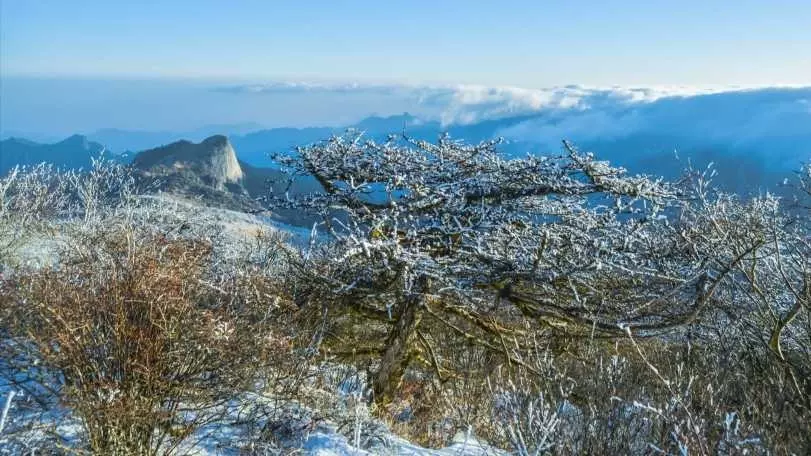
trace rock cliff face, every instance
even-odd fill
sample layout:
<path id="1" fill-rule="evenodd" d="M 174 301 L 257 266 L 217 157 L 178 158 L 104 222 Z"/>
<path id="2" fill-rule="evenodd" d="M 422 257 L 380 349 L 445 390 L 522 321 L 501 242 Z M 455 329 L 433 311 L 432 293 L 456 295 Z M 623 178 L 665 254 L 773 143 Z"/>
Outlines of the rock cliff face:
<path id="1" fill-rule="evenodd" d="M 261 202 L 266 196 L 287 194 L 291 197 L 323 191 L 317 181 L 310 177 L 299 178 L 290 184 L 290 176 L 278 169 L 253 167 L 238 160 L 234 147 L 225 136 L 216 135 L 197 143 L 183 140 L 138 153 L 131 162 L 139 177 L 145 191 L 151 192 L 157 190 L 198 201 L 210 206 L 248 212 L 265 212 L 266 208 Z M 275 218 L 288 224 L 311 226 L 314 220 L 311 215 L 292 210 L 276 209 L 271 212 Z"/>
<path id="2" fill-rule="evenodd" d="M 233 147 L 224 135 L 211 136 L 200 143 L 193 143 L 185 140 L 141 152 L 133 160 L 133 166 L 145 172 L 152 174 L 164 174 L 171 173 L 190 174 L 201 179 L 204 183 L 220 190 L 232 189 L 233 185 L 239 186 L 243 180 L 244 174 Z"/>
<path id="3" fill-rule="evenodd" d="M 237 158 L 234 148 L 225 136 L 217 135 L 198 143 L 183 140 L 140 152 L 133 158 L 131 165 L 137 173 L 145 191 L 150 192 L 158 190 L 179 196 L 193 199 L 211 206 L 242 211 L 260 211 L 262 207 L 245 188 L 245 172 Z"/>

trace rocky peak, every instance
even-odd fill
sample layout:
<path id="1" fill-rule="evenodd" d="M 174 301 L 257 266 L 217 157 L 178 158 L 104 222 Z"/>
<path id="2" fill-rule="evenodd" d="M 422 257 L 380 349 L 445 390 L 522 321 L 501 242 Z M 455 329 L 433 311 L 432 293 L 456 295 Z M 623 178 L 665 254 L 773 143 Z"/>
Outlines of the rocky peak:
<path id="1" fill-rule="evenodd" d="M 238 161 L 233 147 L 227 137 L 220 135 L 215 135 L 199 143 L 194 143 L 184 140 L 141 152 L 133 159 L 133 165 L 142 170 L 154 173 L 191 172 L 218 189 L 224 189 L 227 184 L 237 184 L 242 181 L 244 174 Z"/>

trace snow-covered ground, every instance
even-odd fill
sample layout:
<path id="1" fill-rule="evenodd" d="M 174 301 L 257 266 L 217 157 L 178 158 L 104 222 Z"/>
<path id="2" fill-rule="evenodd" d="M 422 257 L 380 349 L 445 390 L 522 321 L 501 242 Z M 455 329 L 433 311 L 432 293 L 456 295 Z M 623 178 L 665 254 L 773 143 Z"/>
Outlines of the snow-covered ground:
<path id="1" fill-rule="evenodd" d="M 309 454 L 323 456 L 347 456 L 383 454 L 414 456 L 449 456 L 453 455 L 460 456 L 472 456 L 499 455 L 507 454 L 479 442 L 474 437 L 464 434 L 459 434 L 455 436 L 451 445 L 445 448 L 432 450 L 423 448 L 396 437 L 391 438 L 389 452 L 378 450 L 373 452 L 354 448 L 345 437 L 334 433 L 325 433 L 317 432 L 310 435 L 302 449 Z"/>
<path id="2" fill-rule="evenodd" d="M 439 449 L 427 449 L 411 443 L 391 433 L 379 423 L 374 423 L 375 432 L 374 443 L 369 445 L 369 438 L 361 440 L 362 426 L 368 426 L 370 421 L 360 422 L 352 431 L 355 437 L 354 441 L 341 434 L 333 423 L 321 422 L 314 426 L 309 413 L 286 414 L 277 409 L 278 416 L 286 418 L 288 422 L 277 424 L 287 431 L 298 430 L 274 441 L 267 441 L 262 419 L 250 424 L 233 424 L 237 418 L 248 416 L 265 417 L 275 414 L 269 408 L 273 402 L 270 398 L 247 394 L 229 404 L 228 416 L 233 420 L 229 424 L 213 423 L 202 428 L 180 447 L 180 453 L 198 456 L 235 455 L 243 454 L 246 450 L 261 454 L 300 454 L 330 456 L 402 455 L 411 456 L 499 456 L 508 454 L 478 441 L 472 434 L 459 432 L 448 447 Z M 60 447 L 69 448 L 79 446 L 82 439 L 82 424 L 68 412 L 55 405 L 49 410 L 38 409 L 24 392 L 0 381 L 0 419 L 0 455 L 47 453 Z"/>

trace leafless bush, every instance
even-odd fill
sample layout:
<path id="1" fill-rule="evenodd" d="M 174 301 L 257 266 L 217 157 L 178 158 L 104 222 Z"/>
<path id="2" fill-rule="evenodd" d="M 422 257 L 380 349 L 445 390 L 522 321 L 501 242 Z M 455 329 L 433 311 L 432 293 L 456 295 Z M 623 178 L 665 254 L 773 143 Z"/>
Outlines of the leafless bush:
<path id="1" fill-rule="evenodd" d="M 66 181 L 62 179 L 55 179 L 54 170 L 45 164 L 29 169 L 16 168 L 0 179 L 0 263 L 7 267 L 14 260 L 13 255 L 17 248 L 42 228 L 43 220 L 57 213 L 65 204 L 65 191 Z"/>
<path id="2" fill-rule="evenodd" d="M 48 383 L 37 385 L 58 395 L 61 402 L 81 417 L 92 451 L 107 454 L 145 454 L 170 453 L 203 424 L 219 416 L 219 406 L 240 391 L 252 388 L 260 369 L 271 361 L 269 304 L 249 292 L 269 293 L 268 284 L 244 278 L 208 277 L 206 267 L 212 250 L 205 243 L 166 239 L 135 232 L 113 232 L 95 240 L 91 253 L 63 259 L 58 270 L 29 271 L 2 285 L 11 291 L 3 296 L 3 319 L 9 327 L 10 336 L 20 341 L 16 348 L 27 348 L 48 375 L 23 380 Z"/>
<path id="3" fill-rule="evenodd" d="M 505 389 L 498 392 L 495 399 L 497 403 L 495 410 L 496 419 L 502 426 L 515 453 L 521 456 L 538 455 L 544 454 L 555 447 L 554 435 L 560 423 L 556 404 L 550 404 L 542 393 L 532 394 L 529 390 L 517 388 L 514 384 L 508 383 Z"/>
<path id="4" fill-rule="evenodd" d="M 97 162 L 88 173 L 58 172 L 43 166 L 11 175 L 5 182 L 4 218 L 10 234 L 1 239 L 18 248 L 27 230 L 47 245 L 54 262 L 34 265 L 3 260 L 7 272 L 0 282 L 1 374 L 6 384 L 34 399 L 49 413 L 62 409 L 79 419 L 88 450 L 101 454 L 168 454 L 189 451 L 210 423 L 229 419 L 229 402 L 247 391 L 279 391 L 290 375 L 293 356 L 289 340 L 292 330 L 277 319 L 291 312 L 284 294 L 272 277 L 280 271 L 279 240 L 270 232 L 244 233 L 241 239 L 223 237 L 224 228 L 191 209 L 183 210 L 169 202 L 134 194 L 134 182 L 125 168 Z M 39 222 L 40 231 L 32 231 L 31 219 Z M 17 251 L 12 259 L 25 255 Z"/>

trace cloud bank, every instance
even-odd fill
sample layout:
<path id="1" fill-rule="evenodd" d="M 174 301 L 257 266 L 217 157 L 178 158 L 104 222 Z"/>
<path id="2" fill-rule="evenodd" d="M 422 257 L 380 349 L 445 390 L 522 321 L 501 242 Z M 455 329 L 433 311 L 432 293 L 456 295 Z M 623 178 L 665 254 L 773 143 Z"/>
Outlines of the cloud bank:
<path id="1" fill-rule="evenodd" d="M 296 93 L 302 98 L 340 93 L 345 101 L 363 98 L 397 100 L 398 106 L 409 106 L 408 111 L 426 120 L 438 121 L 440 125 L 469 139 L 482 139 L 487 136 L 502 136 L 514 143 L 534 145 L 534 150 L 558 152 L 561 139 L 568 139 L 621 162 L 668 154 L 672 156 L 674 151 L 696 152 L 705 157 L 716 155 L 750 161 L 756 165 L 795 169 L 800 162 L 811 160 L 811 87 L 666 87 L 644 88 L 613 87 L 605 88 L 570 86 L 542 89 L 466 85 L 426 86 L 302 83 L 274 83 L 261 85 L 221 87 L 220 91 L 258 96 Z"/>
<path id="2" fill-rule="evenodd" d="M 673 141 L 673 148 L 722 146 L 726 149 L 751 149 L 779 161 L 807 150 L 806 156 L 811 156 L 811 88 L 772 88 L 766 89 L 732 91 L 684 96 L 666 96 L 641 102 L 599 103 L 587 109 L 561 111 L 549 116 L 538 116 L 503 128 L 498 133 L 508 138 L 545 144 L 556 144 L 564 137 L 581 142 L 601 142 L 630 137 L 654 137 Z"/>
<path id="3" fill-rule="evenodd" d="M 351 83 L 287 82 L 270 82 L 272 83 L 223 86 L 211 88 L 217 92 L 239 94 L 271 95 L 286 94 L 313 95 L 337 94 L 360 97 L 369 95 L 396 98 L 412 104 L 417 111 L 422 111 L 445 125 L 465 125 L 489 120 L 548 112 L 584 112 L 596 109 L 614 108 L 649 103 L 667 97 L 685 97 L 722 92 L 744 90 L 736 87 L 721 88 L 669 87 L 643 88 L 631 88 L 621 87 L 599 88 L 576 86 L 569 86 L 540 89 L 532 89 L 513 87 L 492 87 L 476 85 L 444 85 L 428 86 L 406 85 L 374 85 Z"/>

